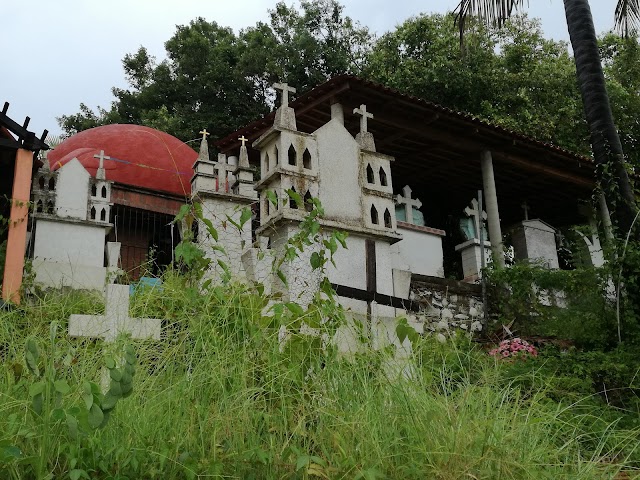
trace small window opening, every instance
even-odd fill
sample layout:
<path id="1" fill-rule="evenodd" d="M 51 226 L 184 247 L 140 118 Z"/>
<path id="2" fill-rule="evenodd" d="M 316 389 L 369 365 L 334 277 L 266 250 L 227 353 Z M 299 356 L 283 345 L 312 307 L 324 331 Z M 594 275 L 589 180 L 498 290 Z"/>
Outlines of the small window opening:
<path id="1" fill-rule="evenodd" d="M 48 185 L 48 190 L 51 191 L 55 190 L 55 180 L 52 176 L 49 180 Z"/>
<path id="2" fill-rule="evenodd" d="M 370 164 L 368 164 L 366 169 L 367 181 L 370 184 L 374 184 L 375 182 L 374 173 L 372 168 Z"/>
<path id="3" fill-rule="evenodd" d="M 103 185 L 101 191 L 101 196 L 102 198 L 106 198 L 107 196 L 107 189 L 105 185 Z"/>
<path id="4" fill-rule="evenodd" d="M 269 199 L 265 199 L 265 212 L 266 216 L 269 216 L 270 210 L 270 203 Z"/>
<path id="5" fill-rule="evenodd" d="M 53 214 L 54 212 L 54 206 L 52 202 L 50 200 L 47 205 L 47 213 L 49 214 Z"/>
<path id="6" fill-rule="evenodd" d="M 38 180 L 38 183 L 39 187 L 41 190 L 44 189 L 45 183 L 45 178 L 42 176 L 40 176 Z"/>
<path id="7" fill-rule="evenodd" d="M 264 169 L 265 173 L 269 171 L 269 161 L 270 163 L 269 154 L 267 153 L 265 153 L 264 165 Z"/>
<path id="8" fill-rule="evenodd" d="M 297 153 L 293 145 L 291 145 L 288 151 L 288 164 L 294 166 L 297 164 Z"/>
<path id="9" fill-rule="evenodd" d="M 100 216 L 100 220 L 102 221 L 106 221 L 106 211 L 103 207 L 101 210 Z"/>
<path id="10" fill-rule="evenodd" d="M 389 209 L 385 209 L 384 216 L 383 215 L 384 220 L 384 224 L 385 228 L 392 228 L 392 220 L 391 215 Z"/>
<path id="11" fill-rule="evenodd" d="M 38 201 L 36 205 L 36 212 L 38 213 L 42 213 L 43 211 L 43 204 L 42 200 L 38 200 Z"/>
<path id="12" fill-rule="evenodd" d="M 277 146 L 275 148 L 275 154 L 274 152 L 275 158 L 275 164 L 278 165 L 279 163 L 279 152 Z"/>
<path id="13" fill-rule="evenodd" d="M 90 212 L 90 218 L 93 220 L 95 220 L 96 216 L 96 210 L 94 206 L 92 206 Z"/>
<path id="14" fill-rule="evenodd" d="M 381 186 L 386 186 L 388 185 L 387 180 L 387 176 L 385 171 L 383 167 L 380 167 L 379 173 L 380 181 Z"/>
<path id="15" fill-rule="evenodd" d="M 93 197 L 97 196 L 97 187 L 94 183 L 91 187 L 91 194 Z"/>
<path id="16" fill-rule="evenodd" d="M 372 205 L 370 210 L 371 220 L 372 224 L 373 224 L 377 225 L 379 222 L 378 216 L 378 212 L 374 205 Z"/>
<path id="17" fill-rule="evenodd" d="M 304 153 L 303 154 L 303 167 L 306 169 L 311 169 L 311 155 L 308 149 L 305 149 Z"/>
<path id="18" fill-rule="evenodd" d="M 290 196 L 289 199 L 289 208 L 293 209 L 297 209 L 298 207 L 297 203 L 296 202 L 293 197 Z M 293 188 L 291 189 L 295 194 L 296 192 L 295 187 L 291 187 Z"/>
<path id="19" fill-rule="evenodd" d="M 307 212 L 311 212 L 313 210 L 314 206 L 312 200 L 312 195 L 311 197 L 310 191 L 307 191 L 303 197 L 304 201 L 304 207 Z"/>

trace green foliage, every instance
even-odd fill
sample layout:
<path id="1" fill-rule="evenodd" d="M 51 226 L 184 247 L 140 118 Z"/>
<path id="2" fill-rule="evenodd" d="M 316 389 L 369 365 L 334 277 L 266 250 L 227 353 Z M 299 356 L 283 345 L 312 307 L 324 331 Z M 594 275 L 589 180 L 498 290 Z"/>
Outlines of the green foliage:
<path id="1" fill-rule="evenodd" d="M 522 263 L 517 263 L 509 268 L 492 270 L 488 272 L 490 311 L 498 315 L 500 324 L 507 325 L 521 336 L 533 335 L 557 337 L 570 340 L 582 347 L 596 347 L 603 348 L 615 345 L 617 339 L 615 313 L 610 290 L 610 275 L 608 270 L 583 268 L 572 270 L 552 270 L 539 266 Z"/>
<path id="2" fill-rule="evenodd" d="M 386 85 L 459 111 L 468 112 L 481 118 L 528 135 L 583 153 L 589 153 L 588 134 L 582 115 L 582 107 L 575 79 L 575 67 L 568 53 L 566 44 L 545 39 L 538 22 L 524 16 L 513 19 L 502 29 L 488 30 L 477 24 L 465 36 L 464 52 L 460 50 L 459 35 L 449 15 L 423 15 L 407 20 L 393 31 L 386 34 L 377 42 L 370 57 L 366 71 L 368 76 Z"/>

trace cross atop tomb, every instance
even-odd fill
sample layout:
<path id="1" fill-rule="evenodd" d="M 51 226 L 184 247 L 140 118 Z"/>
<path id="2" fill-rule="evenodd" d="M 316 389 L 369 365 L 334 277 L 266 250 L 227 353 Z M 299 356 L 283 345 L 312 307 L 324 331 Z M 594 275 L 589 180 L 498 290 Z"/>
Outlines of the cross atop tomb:
<path id="1" fill-rule="evenodd" d="M 367 112 L 366 105 L 361 103 L 360 108 L 355 108 L 352 113 L 356 114 L 361 115 L 360 124 L 360 133 L 367 133 L 367 122 L 369 118 L 372 119 L 374 118 L 373 114 Z"/>
<path id="2" fill-rule="evenodd" d="M 107 343 L 115 340 L 120 333 L 129 333 L 132 338 L 141 339 L 151 338 L 159 340 L 161 331 L 161 319 L 129 318 L 129 289 L 128 285 L 106 284 L 105 315 L 71 315 L 69 319 L 69 336 L 82 337 L 103 338 Z"/>
<path id="3" fill-rule="evenodd" d="M 395 198 L 396 204 L 405 204 L 406 215 L 406 219 L 407 223 L 414 224 L 413 209 L 418 209 L 423 205 L 419 199 L 412 199 L 412 190 L 409 185 L 405 185 L 402 190 L 403 195 L 398 194 Z"/>
<path id="4" fill-rule="evenodd" d="M 464 213 L 470 218 L 473 219 L 473 226 L 474 224 L 476 239 L 479 234 L 480 229 L 483 225 L 483 221 L 487 219 L 487 213 L 483 210 L 480 215 L 478 200 L 474 197 L 471 202 L 471 206 L 464 209 Z M 482 221 L 481 223 L 480 216 L 482 216 Z M 485 236 L 485 241 L 487 240 Z"/>
<path id="5" fill-rule="evenodd" d="M 112 158 L 108 156 L 105 156 L 104 151 L 105 150 L 101 150 L 99 154 L 94 155 L 94 159 L 95 158 L 99 159 L 99 167 L 96 173 L 96 179 L 100 180 L 104 180 L 106 179 L 106 175 L 104 169 L 104 160 L 109 160 Z"/>
<path id="6" fill-rule="evenodd" d="M 286 83 L 274 83 L 273 86 L 276 90 L 282 90 L 281 97 L 281 107 L 285 108 L 289 107 L 288 106 L 289 97 L 288 96 L 289 92 L 296 93 L 296 89 L 290 86 Z"/>
<path id="7" fill-rule="evenodd" d="M 199 134 L 203 136 L 202 137 L 203 140 L 206 140 L 206 137 L 211 134 L 210 133 L 206 131 L 206 128 L 199 132 Z"/>
<path id="8" fill-rule="evenodd" d="M 247 146 L 245 145 L 248 140 L 243 134 L 241 137 L 237 137 L 239 138 L 237 139 L 241 141 L 241 146 L 243 147 Z"/>

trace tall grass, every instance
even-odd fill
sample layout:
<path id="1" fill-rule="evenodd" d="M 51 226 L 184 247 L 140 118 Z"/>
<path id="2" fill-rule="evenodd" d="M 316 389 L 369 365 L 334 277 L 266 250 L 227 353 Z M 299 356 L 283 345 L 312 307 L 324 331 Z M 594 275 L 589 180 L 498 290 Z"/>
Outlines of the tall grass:
<path id="1" fill-rule="evenodd" d="M 93 478 L 134 479 L 230 478 L 467 479 L 613 478 L 623 470 L 631 479 L 637 460 L 638 430 L 621 430 L 615 423 L 605 422 L 598 410 L 580 401 L 567 405 L 552 401 L 546 393 L 544 378 L 523 384 L 505 377 L 500 365 L 466 341 L 452 341 L 445 345 L 423 338 L 402 375 L 392 378 L 386 365 L 394 354 L 390 349 L 345 357 L 312 349 L 284 347 L 277 328 L 265 328 L 264 299 L 239 284 L 220 287 L 202 293 L 169 276 L 161 289 L 140 291 L 135 297 L 131 314 L 165 319 L 162 341 L 135 342 L 139 363 L 134 380 L 134 394 L 119 402 L 106 427 L 72 439 L 62 421 L 43 428 L 43 419 L 31 412 L 28 388 L 32 379 L 23 365 L 25 338 L 36 337 L 46 358 L 53 356 L 59 374 L 67 379 L 73 391 L 63 399 L 65 409 L 82 402 L 82 381 L 98 381 L 103 350 L 118 348 L 91 341 L 70 339 L 64 334 L 70 313 L 98 313 L 101 307 L 96 298 L 75 293 L 47 295 L 18 310 L 0 313 L 0 478 L 36 478 L 38 470 L 52 473 L 50 478 Z M 54 345 L 47 340 L 51 321 L 61 322 Z M 49 451 L 41 451 L 45 438 Z"/>

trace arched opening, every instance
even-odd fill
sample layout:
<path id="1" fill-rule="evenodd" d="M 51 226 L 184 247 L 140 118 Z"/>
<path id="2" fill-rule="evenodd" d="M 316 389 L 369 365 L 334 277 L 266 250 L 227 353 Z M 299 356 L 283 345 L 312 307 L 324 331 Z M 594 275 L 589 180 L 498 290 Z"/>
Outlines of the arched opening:
<path id="1" fill-rule="evenodd" d="M 94 184 L 92 184 L 91 189 L 91 194 L 93 197 L 97 196 L 97 186 Z"/>
<path id="2" fill-rule="evenodd" d="M 265 153 L 264 162 L 264 169 L 265 173 L 269 171 L 269 163 L 270 159 L 269 158 L 269 154 L 267 153 Z"/>
<path id="3" fill-rule="evenodd" d="M 288 164 L 293 166 L 297 165 L 297 153 L 292 144 L 289 148 L 288 153 Z"/>
<path id="4" fill-rule="evenodd" d="M 43 211 L 43 204 L 42 200 L 38 200 L 36 206 L 36 212 L 38 213 L 42 213 Z"/>
<path id="5" fill-rule="evenodd" d="M 49 179 L 48 186 L 48 190 L 51 191 L 55 190 L 55 181 L 54 177 L 52 177 Z"/>
<path id="6" fill-rule="evenodd" d="M 106 221 L 106 212 L 105 208 L 102 208 L 101 210 L 100 217 L 100 221 Z"/>
<path id="7" fill-rule="evenodd" d="M 91 220 L 95 220 L 96 218 L 96 210 L 94 206 L 92 206 L 90 212 L 90 218 Z"/>
<path id="8" fill-rule="evenodd" d="M 279 163 L 279 152 L 277 147 L 276 145 L 274 153 L 275 157 L 275 165 L 278 165 Z"/>
<path id="9" fill-rule="evenodd" d="M 310 191 L 307 191 L 303 197 L 304 201 L 304 207 L 307 212 L 311 212 L 313 210 L 314 206 L 312 200 L 312 195 L 311 197 Z"/>
<path id="10" fill-rule="evenodd" d="M 366 170 L 367 181 L 369 184 L 373 184 L 375 183 L 374 172 L 370 164 L 368 164 Z"/>
<path id="11" fill-rule="evenodd" d="M 40 176 L 38 180 L 38 183 L 39 187 L 41 190 L 44 189 L 45 183 L 45 178 L 42 176 Z"/>
<path id="12" fill-rule="evenodd" d="M 306 169 L 311 169 L 311 155 L 308 149 L 305 149 L 304 153 L 303 154 L 303 167 Z"/>
<path id="13" fill-rule="evenodd" d="M 383 214 L 384 224 L 385 228 L 392 228 L 392 220 L 391 215 L 389 209 L 385 209 L 384 216 Z"/>
<path id="14" fill-rule="evenodd" d="M 107 196 L 107 189 L 105 185 L 103 185 L 101 191 L 101 196 L 102 198 L 106 198 Z"/>
<path id="15" fill-rule="evenodd" d="M 297 203 L 296 202 L 292 196 L 289 196 L 289 208 L 293 209 L 297 209 L 298 207 Z M 295 189 L 295 187 L 293 187 L 291 188 L 292 192 L 297 193 Z"/>
<path id="16" fill-rule="evenodd" d="M 267 199 L 265 199 L 265 216 L 267 216 L 268 217 L 270 213 L 270 201 Z"/>
<path id="17" fill-rule="evenodd" d="M 388 185 L 387 180 L 387 176 L 385 171 L 383 167 L 380 167 L 379 172 L 380 182 L 381 186 L 386 186 Z"/>
<path id="18" fill-rule="evenodd" d="M 379 223 L 378 212 L 374 205 L 372 205 L 371 208 L 370 212 L 371 218 L 371 222 L 376 225 Z"/>
<path id="19" fill-rule="evenodd" d="M 49 214 L 53 214 L 54 212 L 54 206 L 52 202 L 50 200 L 47 205 L 47 213 Z"/>

